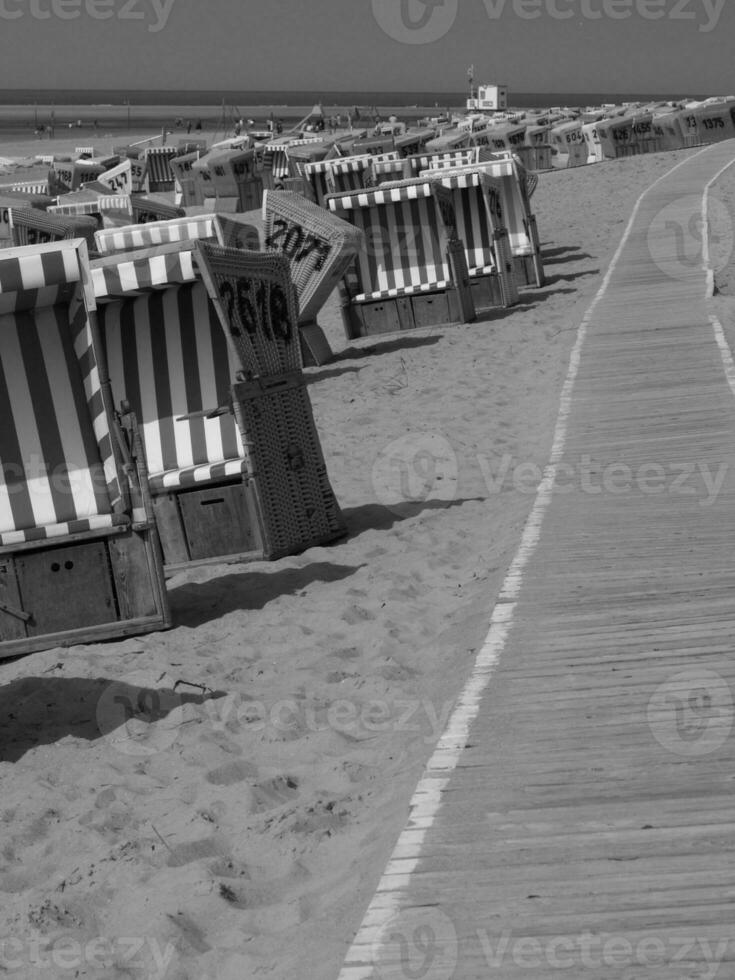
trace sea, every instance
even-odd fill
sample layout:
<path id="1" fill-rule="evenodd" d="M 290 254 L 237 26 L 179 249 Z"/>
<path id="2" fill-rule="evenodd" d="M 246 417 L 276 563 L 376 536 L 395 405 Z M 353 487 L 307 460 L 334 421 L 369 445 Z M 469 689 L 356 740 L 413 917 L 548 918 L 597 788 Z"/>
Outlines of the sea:
<path id="1" fill-rule="evenodd" d="M 402 91 L 359 92 L 353 91 L 154 90 L 0 89 L 0 132 L 3 136 L 27 135 L 39 126 L 52 124 L 58 127 L 77 125 L 111 133 L 176 125 L 201 124 L 205 131 L 228 126 L 233 119 L 244 118 L 251 127 L 265 126 L 269 119 L 279 119 L 285 127 L 294 125 L 320 102 L 326 115 L 349 114 L 353 119 L 369 121 L 388 119 L 392 115 L 408 120 L 445 111 L 464 110 L 468 92 Z M 639 93 L 606 92 L 584 93 L 554 92 L 511 92 L 510 101 L 514 108 L 549 108 L 553 106 L 587 106 L 634 101 L 669 100 L 707 97 L 693 93 Z"/>

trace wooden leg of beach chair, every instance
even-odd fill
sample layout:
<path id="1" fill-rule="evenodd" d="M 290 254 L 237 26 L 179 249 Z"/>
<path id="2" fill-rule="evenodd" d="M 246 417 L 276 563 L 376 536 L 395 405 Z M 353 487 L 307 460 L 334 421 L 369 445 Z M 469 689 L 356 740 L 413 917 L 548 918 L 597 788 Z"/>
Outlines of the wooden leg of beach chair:
<path id="1" fill-rule="evenodd" d="M 327 339 L 322 329 L 315 320 L 308 323 L 299 323 L 299 331 L 303 365 L 306 367 L 321 366 L 330 362 L 334 355 Z"/>
<path id="2" fill-rule="evenodd" d="M 343 326 L 347 340 L 352 340 L 365 335 L 365 329 L 364 320 L 360 310 L 359 305 L 353 302 L 351 292 L 345 280 L 341 280 L 338 284 L 338 291 L 340 302 Z"/>
<path id="3" fill-rule="evenodd" d="M 457 322 L 468 323 L 475 322 L 477 317 L 471 288 L 464 244 L 457 239 L 451 239 L 448 244 L 447 253 L 450 266 L 458 304 L 457 317 Z"/>

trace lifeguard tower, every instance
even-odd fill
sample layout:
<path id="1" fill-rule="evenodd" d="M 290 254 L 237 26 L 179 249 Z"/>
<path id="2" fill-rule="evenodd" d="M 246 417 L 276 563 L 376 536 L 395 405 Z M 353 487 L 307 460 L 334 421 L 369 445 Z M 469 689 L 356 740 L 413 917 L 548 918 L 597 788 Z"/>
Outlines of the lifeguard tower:
<path id="1" fill-rule="evenodd" d="M 474 66 L 467 71 L 470 85 L 470 96 L 467 101 L 467 111 L 505 111 L 508 107 L 508 85 L 485 84 L 478 86 L 476 94 L 474 88 Z"/>

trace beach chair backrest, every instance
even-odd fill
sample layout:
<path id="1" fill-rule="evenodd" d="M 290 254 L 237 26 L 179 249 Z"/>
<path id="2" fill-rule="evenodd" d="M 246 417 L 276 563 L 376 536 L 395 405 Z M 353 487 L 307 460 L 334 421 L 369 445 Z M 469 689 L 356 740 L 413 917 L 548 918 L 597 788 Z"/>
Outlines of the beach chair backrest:
<path id="1" fill-rule="evenodd" d="M 529 220 L 531 214 L 530 205 L 523 186 L 520 168 L 512 158 L 485 161 L 468 168 L 456 168 L 448 173 L 479 171 L 496 180 L 498 189 L 502 223 L 508 233 L 512 253 L 516 255 L 530 255 L 535 249 L 530 235 Z M 439 170 L 425 172 L 425 176 L 440 180 L 443 172 Z"/>
<path id="2" fill-rule="evenodd" d="M 346 157 L 332 160 L 326 177 L 331 193 L 343 193 L 358 190 L 369 186 L 372 178 L 371 159 L 368 155 Z"/>
<path id="3" fill-rule="evenodd" d="M 360 250 L 363 236 L 354 226 L 297 194 L 290 192 L 267 191 L 263 205 L 264 232 L 266 249 L 284 254 L 289 259 L 291 276 L 299 297 L 299 318 L 301 323 L 312 322 Z"/>
<path id="4" fill-rule="evenodd" d="M 298 303 L 287 258 L 281 254 L 235 250 L 201 242 L 195 244 L 195 255 L 209 292 L 215 303 L 223 329 L 226 334 L 240 374 L 246 378 L 267 378 L 301 370 L 302 364 L 298 328 Z"/>
<path id="5" fill-rule="evenodd" d="M 327 200 L 330 210 L 351 223 L 364 234 L 364 243 L 358 255 L 357 271 L 360 289 L 365 298 L 387 298 L 415 292 L 446 288 L 453 279 L 447 256 L 447 244 L 456 222 L 450 193 L 432 178 L 392 183 L 358 193 L 329 196 Z"/>
<path id="6" fill-rule="evenodd" d="M 464 243 L 470 275 L 475 270 L 499 270 L 495 246 L 495 233 L 504 231 L 500 201 L 500 188 L 496 181 L 478 170 L 459 170 L 435 171 L 436 177 L 443 186 L 452 193 L 456 219 L 457 237 Z"/>
<path id="7" fill-rule="evenodd" d="M 109 221 L 116 224 L 126 224 L 132 220 L 132 207 L 130 194 L 103 194 L 92 191 L 86 190 L 79 192 L 73 192 L 62 197 L 62 203 L 48 207 L 47 212 L 50 215 L 73 216 L 78 215 L 91 215 L 97 218 L 99 222 Z"/>
<path id="8" fill-rule="evenodd" d="M 194 270 L 191 242 L 125 253 L 92 262 L 93 279 L 114 402 L 127 401 L 137 417 L 152 486 L 178 487 L 195 468 L 198 483 L 225 474 L 224 464 L 233 459 L 239 468 L 244 449 L 232 413 L 209 414 L 228 406 L 236 365 L 205 287 Z"/>
<path id="9" fill-rule="evenodd" d="M 147 147 L 144 152 L 144 157 L 150 193 L 174 191 L 175 186 L 175 175 L 171 167 L 171 160 L 177 155 L 178 151 L 175 147 Z"/>
<path id="10" fill-rule="evenodd" d="M 122 499 L 109 419 L 102 395 L 101 378 L 92 324 L 93 301 L 83 282 L 84 242 L 78 241 L 5 251 L 0 257 L 0 440 L 0 544 L 6 546 L 108 526 L 113 520 L 113 510 Z"/>

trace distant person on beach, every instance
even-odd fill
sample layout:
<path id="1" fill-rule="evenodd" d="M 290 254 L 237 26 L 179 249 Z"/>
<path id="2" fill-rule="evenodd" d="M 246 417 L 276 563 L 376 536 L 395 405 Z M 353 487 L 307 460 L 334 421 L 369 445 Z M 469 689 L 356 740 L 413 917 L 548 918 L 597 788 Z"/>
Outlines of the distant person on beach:
<path id="1" fill-rule="evenodd" d="M 202 123 L 201 119 L 198 119 L 195 128 L 196 131 L 201 131 L 202 129 Z"/>
<path id="2" fill-rule="evenodd" d="M 187 120 L 187 134 L 190 134 L 192 129 L 192 124 L 191 120 Z"/>

